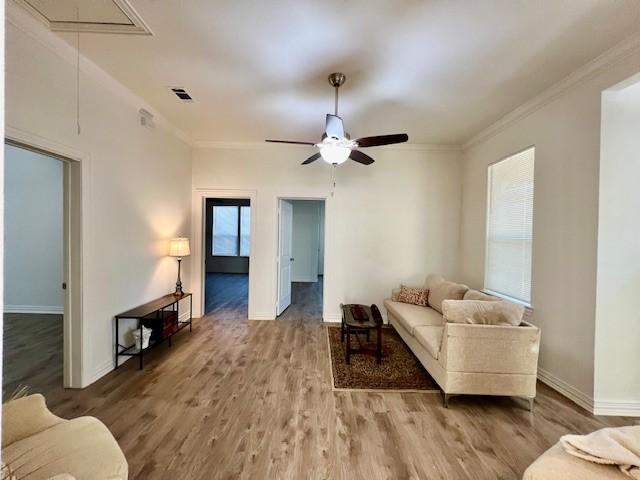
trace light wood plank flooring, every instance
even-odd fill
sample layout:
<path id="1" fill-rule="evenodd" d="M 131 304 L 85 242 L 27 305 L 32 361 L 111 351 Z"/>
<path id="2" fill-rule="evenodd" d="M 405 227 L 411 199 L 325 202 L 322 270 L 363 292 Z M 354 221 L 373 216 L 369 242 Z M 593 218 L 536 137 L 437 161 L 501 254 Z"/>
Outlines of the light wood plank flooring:
<path id="1" fill-rule="evenodd" d="M 195 321 L 193 333 L 181 332 L 171 348 L 161 347 L 150 354 L 142 372 L 131 362 L 82 391 L 52 390 L 47 397 L 53 412 L 65 417 L 92 415 L 101 419 L 116 436 L 129 462 L 131 479 L 518 479 L 533 460 L 567 432 L 585 433 L 604 426 L 631 423 L 620 418 L 594 417 L 540 383 L 535 412 L 530 414 L 519 399 L 482 397 L 453 397 L 449 410 L 443 408 L 440 394 L 333 392 L 331 387 L 325 326 L 321 322 L 287 318 L 280 321 L 251 321 L 227 308 L 220 314 L 212 314 Z"/>

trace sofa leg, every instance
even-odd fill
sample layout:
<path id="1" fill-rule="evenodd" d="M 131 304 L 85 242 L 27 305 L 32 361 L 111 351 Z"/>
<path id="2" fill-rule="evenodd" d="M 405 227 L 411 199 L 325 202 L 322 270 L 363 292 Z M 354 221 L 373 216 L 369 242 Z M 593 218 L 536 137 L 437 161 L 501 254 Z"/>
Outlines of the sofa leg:
<path id="1" fill-rule="evenodd" d="M 534 403 L 535 397 L 531 397 L 526 400 L 528 400 L 529 408 L 529 412 L 531 412 L 532 413 L 534 409 Z"/>
<path id="2" fill-rule="evenodd" d="M 443 400 L 444 408 L 448 408 L 449 401 L 450 397 L 450 395 L 446 393 L 444 393 L 443 396 Z"/>

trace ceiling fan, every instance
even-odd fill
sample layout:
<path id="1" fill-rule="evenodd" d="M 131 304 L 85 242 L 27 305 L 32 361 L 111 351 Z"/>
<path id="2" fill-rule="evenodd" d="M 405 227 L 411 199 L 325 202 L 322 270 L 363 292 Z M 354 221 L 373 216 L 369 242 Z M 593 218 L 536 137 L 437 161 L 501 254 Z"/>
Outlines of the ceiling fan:
<path id="1" fill-rule="evenodd" d="M 326 115 L 326 128 L 319 143 L 299 141 L 275 140 L 265 140 L 267 142 L 306 145 L 318 147 L 319 151 L 305 160 L 302 165 L 310 164 L 320 158 L 332 165 L 339 165 L 350 159 L 365 165 L 373 164 L 374 159 L 357 149 L 362 148 L 408 142 L 408 137 L 407 133 L 364 137 L 351 141 L 349 134 L 344 131 L 343 120 L 338 114 L 338 107 L 339 87 L 344 84 L 346 77 L 343 73 L 331 73 L 328 78 L 329 84 L 335 88 L 335 113 Z"/>

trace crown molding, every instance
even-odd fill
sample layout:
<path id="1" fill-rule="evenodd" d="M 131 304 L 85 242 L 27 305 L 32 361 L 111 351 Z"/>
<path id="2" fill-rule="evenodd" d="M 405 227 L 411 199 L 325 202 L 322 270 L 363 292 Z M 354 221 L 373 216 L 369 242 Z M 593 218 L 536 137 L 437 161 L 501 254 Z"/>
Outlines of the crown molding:
<path id="1" fill-rule="evenodd" d="M 215 141 L 197 140 L 193 142 L 193 148 L 210 149 L 230 149 L 235 150 L 239 149 L 248 150 L 280 149 L 284 148 L 299 149 L 307 149 L 311 146 L 302 145 L 261 142 L 233 142 Z M 399 151 L 421 151 L 444 152 L 462 152 L 461 146 L 457 145 L 441 144 L 398 144 L 375 147 L 379 149 Z"/>
<path id="2" fill-rule="evenodd" d="M 133 92 L 88 58 L 80 54 L 80 70 L 103 87 L 116 95 L 127 103 L 135 108 L 135 114 L 138 115 L 138 111 L 141 107 L 151 112 L 154 116 L 154 121 L 159 125 L 188 145 L 193 147 L 193 139 L 185 132 L 175 126 L 140 97 Z M 77 61 L 77 53 L 74 47 L 67 43 L 56 34 L 50 31 L 38 20 L 13 1 L 6 4 L 6 21 L 10 24 L 71 65 L 75 66 Z"/>
<path id="3" fill-rule="evenodd" d="M 573 87 L 590 79 L 607 67 L 622 60 L 635 53 L 640 52 L 640 33 L 632 35 L 576 70 L 555 84 L 513 110 L 474 136 L 462 145 L 462 149 L 466 150 L 479 143 L 492 137 L 512 124 L 531 114 L 564 94 Z"/>

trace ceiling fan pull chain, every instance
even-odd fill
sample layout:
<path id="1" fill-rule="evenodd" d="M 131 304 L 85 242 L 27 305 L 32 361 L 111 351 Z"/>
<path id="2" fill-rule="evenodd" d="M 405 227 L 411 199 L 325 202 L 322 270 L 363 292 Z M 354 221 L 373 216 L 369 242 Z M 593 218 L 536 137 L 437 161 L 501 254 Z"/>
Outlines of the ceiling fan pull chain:
<path id="1" fill-rule="evenodd" d="M 331 198 L 335 196 L 334 195 L 336 184 L 336 169 L 337 165 L 332 163 L 331 168 L 330 189 Z"/>

